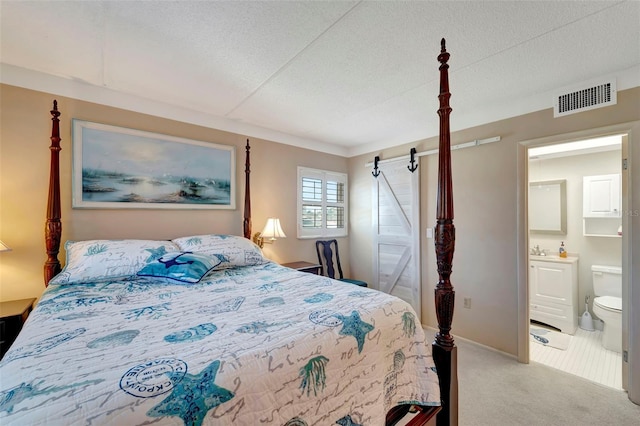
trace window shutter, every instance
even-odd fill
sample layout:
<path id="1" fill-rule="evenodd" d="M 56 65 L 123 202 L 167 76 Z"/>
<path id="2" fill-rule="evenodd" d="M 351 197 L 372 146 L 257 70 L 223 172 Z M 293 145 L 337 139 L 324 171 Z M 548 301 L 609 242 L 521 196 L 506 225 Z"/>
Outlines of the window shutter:
<path id="1" fill-rule="evenodd" d="M 298 167 L 298 238 L 319 238 L 347 236 L 347 175 L 343 173 L 332 172 L 302 167 Z"/>

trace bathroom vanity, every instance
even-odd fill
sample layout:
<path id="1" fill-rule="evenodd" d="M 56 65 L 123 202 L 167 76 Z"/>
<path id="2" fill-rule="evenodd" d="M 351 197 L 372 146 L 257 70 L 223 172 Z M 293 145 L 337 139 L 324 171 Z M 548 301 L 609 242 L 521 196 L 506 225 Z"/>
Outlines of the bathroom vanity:
<path id="1" fill-rule="evenodd" d="M 530 319 L 555 327 L 568 334 L 574 334 L 577 328 L 578 318 L 578 257 L 569 256 L 563 259 L 557 256 L 542 256 L 530 255 L 529 270 Z"/>

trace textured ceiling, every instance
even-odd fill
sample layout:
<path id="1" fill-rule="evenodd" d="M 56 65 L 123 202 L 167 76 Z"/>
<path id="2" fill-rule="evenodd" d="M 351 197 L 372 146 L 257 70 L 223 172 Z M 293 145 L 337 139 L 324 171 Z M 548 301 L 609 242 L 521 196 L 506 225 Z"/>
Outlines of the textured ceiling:
<path id="1" fill-rule="evenodd" d="M 0 2 L 0 78 L 2 82 L 277 141 L 350 156 L 437 135 L 438 56 L 441 37 L 446 37 L 450 58 L 452 129 L 456 130 L 553 106 L 553 94 L 564 87 L 606 76 L 617 78 L 618 90 L 640 85 L 640 1 L 503 1 L 493 2 L 425 1 L 405 2 L 385 1 L 133 2 Z"/>

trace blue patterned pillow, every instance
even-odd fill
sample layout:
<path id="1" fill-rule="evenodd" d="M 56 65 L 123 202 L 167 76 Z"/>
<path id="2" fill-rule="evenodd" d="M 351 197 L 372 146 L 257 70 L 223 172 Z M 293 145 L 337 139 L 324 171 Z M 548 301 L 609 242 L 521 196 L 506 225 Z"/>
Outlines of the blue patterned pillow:
<path id="1" fill-rule="evenodd" d="M 214 268 L 218 269 L 222 269 L 243 266 L 260 265 L 269 261 L 263 257 L 261 249 L 250 240 L 239 236 L 226 235 L 209 234 L 178 238 L 171 240 L 182 250 L 207 255 L 218 259 L 222 262 Z"/>
<path id="2" fill-rule="evenodd" d="M 65 242 L 66 258 L 65 266 L 61 273 L 50 281 L 50 285 L 62 285 L 79 283 L 113 281 L 131 278 L 150 261 L 158 258 L 166 253 L 180 250 L 175 244 L 169 241 L 147 240 L 129 240 L 101 240 L 69 241 Z"/>
<path id="3" fill-rule="evenodd" d="M 197 283 L 215 267 L 221 263 L 221 260 L 204 255 L 190 252 L 173 252 L 165 254 L 161 257 L 150 262 L 140 271 L 136 275 L 143 276 L 161 278 L 165 278 L 177 281 L 189 283 Z"/>

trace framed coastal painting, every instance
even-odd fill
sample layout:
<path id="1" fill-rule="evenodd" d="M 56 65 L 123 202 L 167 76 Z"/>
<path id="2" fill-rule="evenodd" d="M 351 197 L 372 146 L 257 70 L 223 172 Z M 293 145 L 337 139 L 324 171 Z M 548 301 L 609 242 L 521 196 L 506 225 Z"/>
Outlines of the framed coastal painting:
<path id="1" fill-rule="evenodd" d="M 72 206 L 76 208 L 193 209 L 235 209 L 235 147 L 182 138 L 73 119 L 73 132 Z"/>

